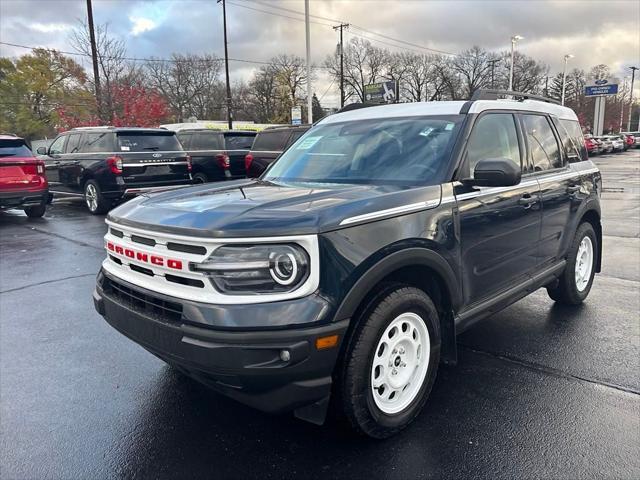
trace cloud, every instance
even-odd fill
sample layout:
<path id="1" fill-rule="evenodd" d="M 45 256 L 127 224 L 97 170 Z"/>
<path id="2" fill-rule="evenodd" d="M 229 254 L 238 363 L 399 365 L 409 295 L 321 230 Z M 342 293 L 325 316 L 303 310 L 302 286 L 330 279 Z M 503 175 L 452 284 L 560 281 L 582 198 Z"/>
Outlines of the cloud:
<path id="1" fill-rule="evenodd" d="M 33 23 L 27 26 L 32 30 L 43 33 L 62 32 L 70 30 L 72 27 L 71 25 L 62 23 Z"/>
<path id="2" fill-rule="evenodd" d="M 141 17 L 136 17 L 130 16 L 129 19 L 132 23 L 131 34 L 137 36 L 145 32 L 150 31 L 156 28 L 157 24 L 152 20 L 147 18 Z"/>

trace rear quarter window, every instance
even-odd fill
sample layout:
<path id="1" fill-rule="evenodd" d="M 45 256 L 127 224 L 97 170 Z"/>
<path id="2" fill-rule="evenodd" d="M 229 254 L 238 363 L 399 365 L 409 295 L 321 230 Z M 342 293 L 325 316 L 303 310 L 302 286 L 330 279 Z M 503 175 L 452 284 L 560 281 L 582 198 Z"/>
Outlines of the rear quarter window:
<path id="1" fill-rule="evenodd" d="M 171 151 L 183 151 L 182 147 L 174 133 L 130 133 L 124 132 L 117 135 L 118 151 L 125 152 Z"/>
<path id="2" fill-rule="evenodd" d="M 567 146 L 567 142 L 563 136 L 567 134 L 570 138 L 574 148 L 578 151 L 579 160 L 584 161 L 588 159 L 588 154 L 584 140 L 582 130 L 578 122 L 576 121 L 561 119 L 559 120 L 554 118 L 554 122 L 558 128 L 558 129 L 566 150 Z M 573 162 L 577 160 L 569 158 Z"/>
<path id="3" fill-rule="evenodd" d="M 98 152 L 108 153 L 113 152 L 113 142 L 112 144 L 113 137 L 112 132 L 93 132 L 89 133 L 85 133 L 81 150 L 86 153 L 100 153 Z"/>
<path id="4" fill-rule="evenodd" d="M 31 150 L 27 146 L 23 139 L 0 139 L 0 158 L 5 157 L 15 156 L 20 157 L 33 157 Z"/>
<path id="5" fill-rule="evenodd" d="M 290 130 L 282 130 L 278 131 L 265 131 L 258 134 L 253 145 L 252 150 L 257 151 L 282 151 L 284 148 L 290 135 Z"/>
<path id="6" fill-rule="evenodd" d="M 222 134 L 214 132 L 202 132 L 194 134 L 190 148 L 193 150 L 220 150 L 224 148 L 223 146 L 224 142 Z"/>

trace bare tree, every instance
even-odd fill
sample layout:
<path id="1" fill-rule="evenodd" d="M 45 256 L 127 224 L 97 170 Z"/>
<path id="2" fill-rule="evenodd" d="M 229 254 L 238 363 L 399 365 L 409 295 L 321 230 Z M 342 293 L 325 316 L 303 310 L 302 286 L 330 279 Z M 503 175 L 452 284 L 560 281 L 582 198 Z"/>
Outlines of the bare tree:
<path id="1" fill-rule="evenodd" d="M 216 103 L 218 101 L 211 102 L 211 96 L 215 93 L 221 66 L 220 59 L 214 55 L 182 55 L 174 53 L 169 61 L 153 58 L 146 63 L 146 68 L 150 84 L 164 96 L 177 118 L 178 122 L 182 122 L 186 118 L 193 116 L 206 115 L 206 106 Z"/>
<path id="2" fill-rule="evenodd" d="M 248 94 L 249 102 L 252 106 L 258 121 L 261 123 L 269 123 L 276 118 L 277 106 L 276 94 L 278 86 L 276 72 L 271 66 L 262 66 L 254 75 L 249 84 L 250 93 Z"/>
<path id="3" fill-rule="evenodd" d="M 352 39 L 345 49 L 344 54 L 344 67 L 345 99 L 356 97 L 358 101 L 365 102 L 364 87 L 381 79 L 385 68 L 388 52 L 385 50 L 372 46 L 370 42 L 366 40 L 362 40 L 356 37 Z M 328 56 L 324 64 L 339 85 L 340 71 L 339 59 L 334 56 Z"/>
<path id="4" fill-rule="evenodd" d="M 97 106 L 104 120 L 112 118 L 115 108 L 113 94 L 113 87 L 121 82 L 130 83 L 140 76 L 141 70 L 134 63 L 126 59 L 126 46 L 123 40 L 112 36 L 109 32 L 109 23 L 96 25 L 95 29 L 96 45 L 99 72 L 102 85 L 102 105 Z M 77 52 L 89 57 L 92 55 L 88 23 L 80 20 L 78 25 L 71 33 L 69 39 L 72 46 Z M 95 91 L 94 81 L 92 77 L 88 82 Z"/>
<path id="5" fill-rule="evenodd" d="M 460 94 L 464 98 L 470 98 L 476 90 L 490 85 L 491 64 L 488 61 L 494 59 L 492 54 L 478 46 L 474 46 L 470 49 L 465 51 L 454 57 L 451 63 L 452 70 L 458 74 L 463 90 Z"/>

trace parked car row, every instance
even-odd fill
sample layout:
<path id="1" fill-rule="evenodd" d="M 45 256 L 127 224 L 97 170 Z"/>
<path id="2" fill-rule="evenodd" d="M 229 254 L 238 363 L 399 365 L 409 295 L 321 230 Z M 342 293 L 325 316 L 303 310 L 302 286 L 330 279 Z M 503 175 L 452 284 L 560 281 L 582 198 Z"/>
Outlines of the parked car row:
<path id="1" fill-rule="evenodd" d="M 89 211 L 94 214 L 105 213 L 120 201 L 150 190 L 175 188 L 192 184 L 259 176 L 280 154 L 300 137 L 309 127 L 305 126 L 269 128 L 257 134 L 253 131 L 218 131 L 205 128 L 191 128 L 174 131 L 163 128 L 103 127 L 79 127 L 60 134 L 49 145 L 37 147 L 39 167 L 44 169 L 44 178 L 53 194 L 83 197 Z M 18 139 L 31 158 L 36 161 L 23 139 Z"/>
<path id="2" fill-rule="evenodd" d="M 613 153 L 625 151 L 629 148 L 636 148 L 640 147 L 640 132 L 623 132 L 619 134 L 605 135 L 601 136 L 585 135 L 585 145 L 589 154 L 594 155 L 606 153 Z"/>

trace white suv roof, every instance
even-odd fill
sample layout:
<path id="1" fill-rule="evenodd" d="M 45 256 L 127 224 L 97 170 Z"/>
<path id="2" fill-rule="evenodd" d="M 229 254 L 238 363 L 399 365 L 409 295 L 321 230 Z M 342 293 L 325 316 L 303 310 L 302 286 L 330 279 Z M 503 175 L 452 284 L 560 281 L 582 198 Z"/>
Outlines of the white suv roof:
<path id="1" fill-rule="evenodd" d="M 432 102 L 418 102 L 383 105 L 367 108 L 360 108 L 331 115 L 321 120 L 318 124 L 325 124 L 369 119 L 437 115 L 455 115 L 460 114 L 462 108 L 468 101 L 434 101 Z M 470 100 L 471 104 L 467 113 L 478 113 L 488 110 L 514 110 L 531 111 L 550 114 L 562 119 L 578 121 L 577 116 L 571 109 L 557 104 L 533 99 L 518 100 L 514 99 L 498 99 L 494 100 Z"/>

